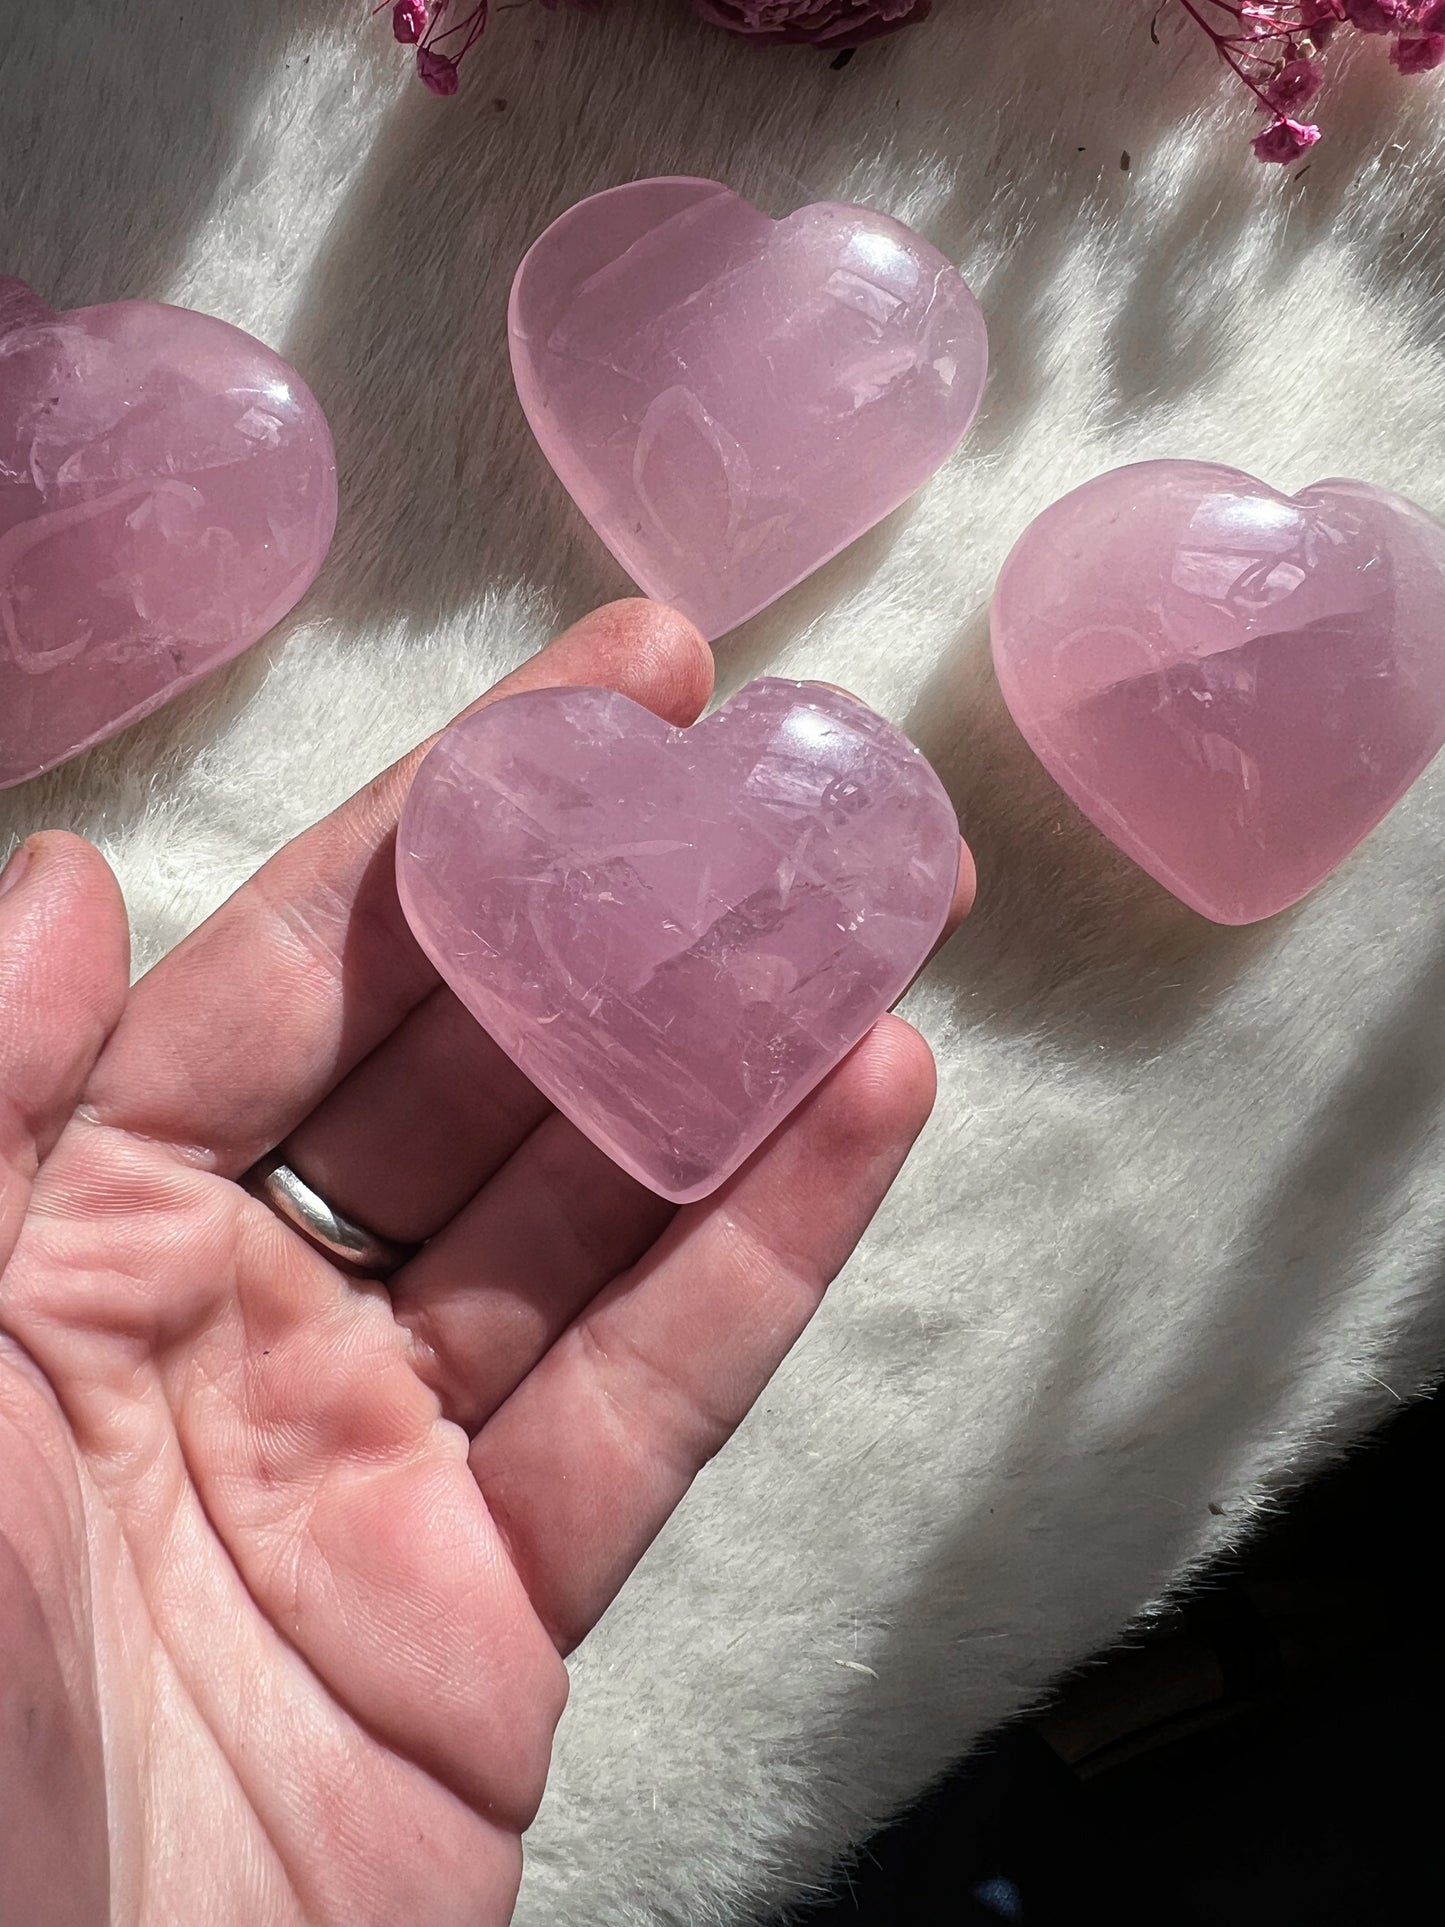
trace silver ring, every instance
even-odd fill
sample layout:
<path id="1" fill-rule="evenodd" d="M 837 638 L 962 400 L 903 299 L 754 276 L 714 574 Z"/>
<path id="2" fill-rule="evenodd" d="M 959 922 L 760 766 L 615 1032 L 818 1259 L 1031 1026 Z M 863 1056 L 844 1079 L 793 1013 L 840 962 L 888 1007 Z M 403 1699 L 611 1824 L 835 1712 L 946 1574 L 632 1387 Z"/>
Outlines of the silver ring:
<path id="1" fill-rule="evenodd" d="M 370 1277 L 383 1278 L 397 1271 L 418 1248 L 382 1237 L 339 1213 L 280 1158 L 270 1158 L 255 1167 L 246 1180 L 247 1186 L 290 1226 L 330 1258 Z"/>

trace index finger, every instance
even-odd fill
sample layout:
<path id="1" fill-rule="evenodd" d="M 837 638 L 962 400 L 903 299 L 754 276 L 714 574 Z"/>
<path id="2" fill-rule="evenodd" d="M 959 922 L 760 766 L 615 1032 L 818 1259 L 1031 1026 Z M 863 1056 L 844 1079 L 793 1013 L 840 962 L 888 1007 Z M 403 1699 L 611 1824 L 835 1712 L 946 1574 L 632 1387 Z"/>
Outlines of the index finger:
<path id="1" fill-rule="evenodd" d="M 394 880 L 394 839 L 399 810 L 429 739 L 284 848 L 138 984 L 85 1092 L 85 1107 L 98 1121 L 176 1147 L 191 1161 L 237 1177 L 277 1143 L 438 984 L 436 972 L 414 941 L 401 911 Z M 581 684 L 613 688 L 680 726 L 693 722 L 710 695 L 713 659 L 694 626 L 663 605 L 636 599 L 609 605 L 583 619 L 489 691 L 474 708 L 530 688 Z"/>

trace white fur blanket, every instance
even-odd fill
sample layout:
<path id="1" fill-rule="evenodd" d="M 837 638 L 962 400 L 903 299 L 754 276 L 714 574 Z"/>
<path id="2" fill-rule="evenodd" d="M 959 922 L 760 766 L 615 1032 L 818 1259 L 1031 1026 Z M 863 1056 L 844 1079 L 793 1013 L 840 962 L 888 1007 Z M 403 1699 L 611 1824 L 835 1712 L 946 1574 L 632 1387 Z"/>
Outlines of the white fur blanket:
<path id="1" fill-rule="evenodd" d="M 1326 98 L 1327 140 L 1293 176 L 1250 160 L 1249 121 L 1197 36 L 1167 16 L 1151 44 L 1151 0 L 939 0 L 932 21 L 835 69 L 810 51 L 754 49 L 698 25 L 679 0 L 612 0 L 602 16 L 500 10 L 451 103 L 427 96 L 362 0 L 8 0 L 0 33 L 0 263 L 63 305 L 148 293 L 214 310 L 278 345 L 313 383 L 337 429 L 344 509 L 331 565 L 286 631 L 207 687 L 65 771 L 0 798 L 0 836 L 58 822 L 96 837 L 122 875 L 144 962 L 155 958 L 272 850 L 576 614 L 626 586 L 545 469 L 524 427 L 506 372 L 504 297 L 523 247 L 569 202 L 604 185 L 657 172 L 719 176 L 776 214 L 812 197 L 865 199 L 911 221 L 962 264 L 990 319 L 994 374 L 972 439 L 918 501 L 719 650 L 725 688 L 765 669 L 843 681 L 913 732 L 951 786 L 980 863 L 980 909 L 907 1004 L 941 1058 L 939 1110 L 875 1231 L 736 1443 L 715 1464 L 582 1653 L 519 1910 L 526 1927 L 633 1927 L 746 1919 L 813 1883 L 839 1847 L 1243 1531 L 1270 1499 L 1417 1387 L 1441 1361 L 1445 1181 L 1445 768 L 1426 777 L 1368 846 L 1301 911 L 1247 932 L 1210 928 L 1165 898 L 1078 820 L 1018 745 L 992 686 L 983 616 L 993 575 L 1013 537 L 1048 499 L 1107 465 L 1171 453 L 1231 461 L 1292 487 L 1329 473 L 1373 478 L 1443 511 L 1442 87 L 1398 80 L 1368 46 Z"/>

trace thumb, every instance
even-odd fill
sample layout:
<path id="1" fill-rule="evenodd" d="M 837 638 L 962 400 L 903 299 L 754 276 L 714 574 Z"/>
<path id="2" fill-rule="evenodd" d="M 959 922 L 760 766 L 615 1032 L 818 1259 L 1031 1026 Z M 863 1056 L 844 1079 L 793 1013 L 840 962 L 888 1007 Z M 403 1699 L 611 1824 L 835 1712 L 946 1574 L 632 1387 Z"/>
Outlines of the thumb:
<path id="1" fill-rule="evenodd" d="M 101 855 L 85 841 L 59 831 L 36 835 L 16 850 L 0 875 L 0 1266 L 11 1249 L 30 1180 L 69 1116 L 88 1073 L 123 1006 L 128 980 L 128 934 L 124 907 L 116 881 Z"/>

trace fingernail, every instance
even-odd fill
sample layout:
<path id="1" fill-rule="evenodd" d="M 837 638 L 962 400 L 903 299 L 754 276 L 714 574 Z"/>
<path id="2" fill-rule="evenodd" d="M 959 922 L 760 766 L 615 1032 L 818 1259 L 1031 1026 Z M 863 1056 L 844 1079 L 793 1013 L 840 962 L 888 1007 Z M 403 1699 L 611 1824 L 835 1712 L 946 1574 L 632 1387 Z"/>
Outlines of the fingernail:
<path id="1" fill-rule="evenodd" d="M 0 873 L 0 898 L 20 883 L 31 862 L 31 848 L 28 840 L 17 848 Z"/>

